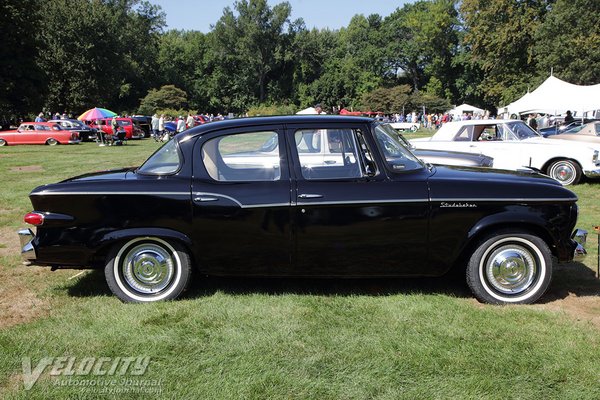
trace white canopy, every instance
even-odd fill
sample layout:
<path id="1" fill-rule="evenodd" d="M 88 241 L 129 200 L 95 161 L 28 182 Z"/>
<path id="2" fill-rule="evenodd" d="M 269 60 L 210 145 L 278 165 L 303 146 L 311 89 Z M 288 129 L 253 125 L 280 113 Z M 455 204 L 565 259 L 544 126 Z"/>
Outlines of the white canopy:
<path id="1" fill-rule="evenodd" d="M 484 114 L 485 110 L 482 109 L 465 103 L 452 109 L 448 111 L 449 114 L 454 115 L 462 115 L 466 113 L 469 114 Z"/>
<path id="2" fill-rule="evenodd" d="M 579 115 L 589 111 L 600 109 L 600 84 L 588 86 L 575 85 L 561 80 L 553 76 L 551 76 L 533 91 L 526 94 L 518 100 L 504 107 L 498 108 L 498 113 L 519 114 L 534 113 L 563 114 L 568 110 L 575 112 Z"/>

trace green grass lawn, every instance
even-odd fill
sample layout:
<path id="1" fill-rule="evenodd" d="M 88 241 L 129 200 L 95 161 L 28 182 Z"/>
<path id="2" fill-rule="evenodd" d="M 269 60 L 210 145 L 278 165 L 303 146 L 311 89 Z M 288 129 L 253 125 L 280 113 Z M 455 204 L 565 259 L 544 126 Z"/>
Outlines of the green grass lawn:
<path id="1" fill-rule="evenodd" d="M 180 399 L 215 398 L 391 399 L 440 398 L 600 399 L 600 284 L 595 278 L 597 236 L 588 237 L 590 254 L 584 262 L 558 267 L 550 291 L 538 305 L 493 307 L 476 303 L 460 278 L 359 280 L 205 278 L 198 275 L 188 293 L 179 301 L 147 305 L 123 304 L 110 294 L 101 271 L 58 271 L 21 265 L 15 230 L 24 225 L 20 218 L 31 208 L 27 195 L 35 186 L 92 171 L 138 165 L 160 145 L 151 140 L 141 140 L 122 147 L 99 147 L 90 143 L 74 146 L 21 146 L 0 148 L 0 170 L 4 176 L 0 193 L 0 361 L 0 398 L 46 399 L 51 398 L 145 398 L 156 389 L 152 397 Z M 53 376 L 49 366 L 29 391 L 24 389 L 23 357 L 31 357 L 32 368 L 45 357 L 74 357 L 77 363 L 86 358 L 150 357 L 145 374 Z M 580 226 L 589 230 L 600 223 L 600 182 L 587 182 L 572 188 L 580 198 Z M 408 139 L 429 133 L 406 134 Z M 105 395 L 101 388 L 113 389 Z"/>

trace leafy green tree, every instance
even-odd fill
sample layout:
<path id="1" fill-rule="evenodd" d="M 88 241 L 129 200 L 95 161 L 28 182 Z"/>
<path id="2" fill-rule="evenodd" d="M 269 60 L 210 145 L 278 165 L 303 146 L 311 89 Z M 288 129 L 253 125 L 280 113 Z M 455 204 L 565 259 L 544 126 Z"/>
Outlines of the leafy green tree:
<path id="1" fill-rule="evenodd" d="M 367 93 L 362 96 L 362 108 L 366 111 L 380 111 L 388 114 L 400 112 L 410 105 L 410 93 L 411 89 L 409 85 L 400 85 L 390 88 L 379 88 Z"/>
<path id="2" fill-rule="evenodd" d="M 269 8 L 266 0 L 241 0 L 233 3 L 238 16 L 228 7 L 224 9 L 223 15 L 217 22 L 212 33 L 212 54 L 210 58 L 210 78 L 208 83 L 213 95 L 211 101 L 215 107 L 220 99 L 221 106 L 234 111 L 240 111 L 255 101 L 262 102 L 267 99 L 269 83 L 276 78 L 273 74 L 284 61 L 287 51 L 285 44 L 290 42 L 282 39 L 286 33 L 292 8 L 286 1 Z"/>
<path id="3" fill-rule="evenodd" d="M 458 18 L 454 0 L 437 0 L 427 1 L 421 0 L 413 3 L 406 4 L 384 19 L 383 23 L 384 39 L 387 44 L 387 61 L 386 66 L 389 71 L 398 76 L 404 74 L 408 79 L 414 90 L 422 89 L 427 83 L 431 76 L 435 77 L 442 85 L 439 95 L 451 97 L 452 93 L 452 85 L 454 73 L 452 66 L 452 58 L 456 51 L 458 40 L 457 34 L 458 26 Z"/>
<path id="4" fill-rule="evenodd" d="M 147 115 L 152 114 L 160 109 L 173 109 L 178 110 L 187 107 L 187 96 L 186 92 L 172 85 L 166 85 L 158 89 L 151 89 L 145 97 L 141 101 L 139 112 Z"/>
<path id="5" fill-rule="evenodd" d="M 54 111 L 74 111 L 100 105 L 119 110 L 133 108 L 152 84 L 156 72 L 157 36 L 164 23 L 164 16 L 157 7 L 143 1 L 132 0 L 128 1 L 66 0 L 39 0 L 43 11 L 39 28 L 39 35 L 42 48 L 37 61 L 39 66 L 46 72 L 48 93 L 45 99 L 45 107 Z"/>
<path id="6" fill-rule="evenodd" d="M 32 28 L 38 25 L 39 18 L 37 0 L 3 0 L 0 4 L 0 13 L 4 22 L 0 34 L 0 125 L 4 124 L 3 119 L 12 119 L 18 116 L 37 113 L 41 110 L 45 88 L 45 78 L 43 72 L 36 62 L 39 52 L 39 44 L 36 37 L 32 33 Z"/>
<path id="7" fill-rule="evenodd" d="M 207 93 L 205 89 L 206 63 L 206 54 L 209 50 L 207 35 L 197 31 L 171 30 L 160 36 L 159 52 L 157 59 L 161 82 L 165 84 L 172 84 L 188 92 L 190 106 L 199 109 L 205 109 L 208 105 Z"/>
<path id="8" fill-rule="evenodd" d="M 553 68 L 556 76 L 571 83 L 588 85 L 600 83 L 600 2 L 596 0 L 557 0 L 552 7 L 545 20 L 536 33 L 534 51 L 538 64 L 539 74 L 545 78 Z"/>
<path id="9" fill-rule="evenodd" d="M 468 60 L 472 67 L 481 69 L 482 79 L 477 85 L 478 90 L 485 101 L 492 104 L 507 103 L 523 95 L 529 87 L 535 86 L 539 82 L 536 78 L 537 64 L 534 55 L 534 35 L 542 23 L 553 0 L 529 0 L 525 1 L 503 0 L 463 0 L 460 9 L 465 31 L 463 45 L 468 51 Z"/>

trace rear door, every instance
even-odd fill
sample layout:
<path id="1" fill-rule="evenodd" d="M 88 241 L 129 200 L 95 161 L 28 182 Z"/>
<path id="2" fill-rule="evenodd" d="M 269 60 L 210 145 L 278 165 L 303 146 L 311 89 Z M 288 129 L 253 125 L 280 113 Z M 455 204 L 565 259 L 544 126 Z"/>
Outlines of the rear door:
<path id="1" fill-rule="evenodd" d="M 247 127 L 223 130 L 200 137 L 193 148 L 194 176 L 192 180 L 193 237 L 199 259 L 198 264 L 202 270 L 215 274 L 231 275 L 240 274 L 250 275 L 285 274 L 290 268 L 291 259 L 290 198 L 291 184 L 283 130 L 281 125 L 265 125 L 257 127 Z"/>

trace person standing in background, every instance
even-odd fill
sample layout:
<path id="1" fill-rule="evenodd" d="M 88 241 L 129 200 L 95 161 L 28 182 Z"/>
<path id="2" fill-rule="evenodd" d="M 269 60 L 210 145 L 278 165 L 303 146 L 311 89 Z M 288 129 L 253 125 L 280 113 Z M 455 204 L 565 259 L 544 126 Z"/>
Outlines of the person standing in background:
<path id="1" fill-rule="evenodd" d="M 177 121 L 177 127 L 176 129 L 178 133 L 184 131 L 186 127 L 186 123 L 182 116 L 180 115 Z"/>
<path id="2" fill-rule="evenodd" d="M 159 132 L 159 119 L 157 114 L 155 113 L 152 117 L 151 122 L 151 126 L 152 134 L 153 138 L 157 139 Z"/>

